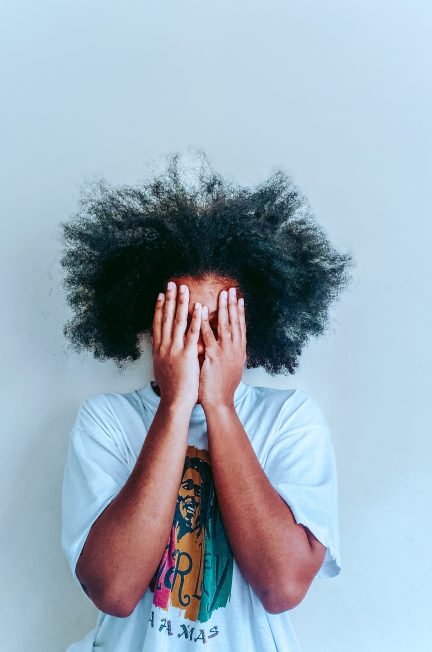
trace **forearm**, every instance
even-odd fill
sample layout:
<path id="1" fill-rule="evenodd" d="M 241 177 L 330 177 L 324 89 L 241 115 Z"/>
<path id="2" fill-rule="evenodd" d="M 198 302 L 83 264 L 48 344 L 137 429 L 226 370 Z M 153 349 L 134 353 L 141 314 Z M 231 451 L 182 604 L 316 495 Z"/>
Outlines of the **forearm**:
<path id="1" fill-rule="evenodd" d="M 156 413 L 132 472 L 127 481 L 118 494 L 93 524 L 77 566 L 77 574 L 93 602 L 103 611 L 126 615 L 131 611 L 146 590 L 160 560 L 170 535 L 187 446 L 187 438 L 190 416 L 188 411 L 161 403 Z"/>
<path id="2" fill-rule="evenodd" d="M 292 597 L 298 594 L 303 583 L 302 574 L 307 566 L 310 554 L 310 544 L 304 528 L 296 522 L 290 508 L 272 486 L 261 466 L 233 406 L 220 406 L 206 410 L 209 449 L 215 486 L 225 528 L 236 560 L 245 579 L 252 587 L 268 611 L 279 610 L 292 601 Z"/>

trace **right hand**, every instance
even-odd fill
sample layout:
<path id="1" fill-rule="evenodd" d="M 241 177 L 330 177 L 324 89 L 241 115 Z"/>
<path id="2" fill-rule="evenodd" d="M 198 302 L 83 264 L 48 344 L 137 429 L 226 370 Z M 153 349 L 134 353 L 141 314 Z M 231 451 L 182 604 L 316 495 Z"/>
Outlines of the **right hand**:
<path id="1" fill-rule="evenodd" d="M 177 290 L 177 285 L 171 290 L 167 290 L 162 300 L 157 300 L 154 314 L 152 339 L 154 376 L 160 390 L 161 401 L 166 404 L 174 404 L 191 411 L 198 399 L 200 369 L 198 357 L 198 348 L 197 343 L 199 338 L 201 325 L 201 304 L 195 304 L 189 328 L 186 333 L 189 301 L 189 290 L 186 285 L 184 293 L 178 292 L 178 302 L 176 306 Z"/>

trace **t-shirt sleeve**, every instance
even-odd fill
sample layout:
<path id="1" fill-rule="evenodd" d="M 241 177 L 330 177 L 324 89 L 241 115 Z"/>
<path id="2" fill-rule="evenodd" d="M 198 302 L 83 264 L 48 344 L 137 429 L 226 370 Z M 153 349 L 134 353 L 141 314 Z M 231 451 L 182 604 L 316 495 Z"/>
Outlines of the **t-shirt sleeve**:
<path id="1" fill-rule="evenodd" d="M 326 578 L 338 575 L 341 570 L 338 511 L 338 488 L 336 462 L 330 429 L 317 404 L 311 397 L 307 396 L 302 405 L 301 420 L 282 418 L 273 443 L 266 460 L 264 469 L 272 485 L 290 507 L 297 523 L 306 526 L 327 549 L 323 562 L 315 577 Z"/>
<path id="2" fill-rule="evenodd" d="M 62 524 L 61 545 L 76 583 L 84 590 L 76 574 L 76 565 L 92 525 L 124 485 L 130 474 L 127 463 L 116 443 L 115 426 L 107 408 L 103 395 L 85 401 L 80 407 L 74 424 L 70 433 L 68 450 L 64 470 L 62 492 Z"/>

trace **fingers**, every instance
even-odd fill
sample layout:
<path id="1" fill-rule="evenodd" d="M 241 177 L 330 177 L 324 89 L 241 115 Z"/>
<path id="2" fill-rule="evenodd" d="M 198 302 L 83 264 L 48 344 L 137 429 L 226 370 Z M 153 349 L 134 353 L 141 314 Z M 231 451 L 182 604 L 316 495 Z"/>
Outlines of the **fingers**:
<path id="1" fill-rule="evenodd" d="M 246 353 L 246 345 L 247 341 L 246 334 L 246 321 L 245 317 L 244 298 L 240 297 L 238 301 L 238 305 L 239 319 L 241 335 L 241 345 L 244 352 Z"/>
<path id="2" fill-rule="evenodd" d="M 201 331 L 203 336 L 204 346 L 209 347 L 216 343 L 216 339 L 213 332 L 212 328 L 210 326 L 208 318 L 208 306 L 203 306 L 202 312 Z"/>
<path id="3" fill-rule="evenodd" d="M 162 317 L 161 340 L 161 346 L 165 347 L 169 347 L 171 343 L 173 323 L 176 306 L 176 297 L 177 289 L 176 284 L 171 280 L 167 285 L 167 290 L 164 304 L 164 308 Z"/>
<path id="4" fill-rule="evenodd" d="M 201 330 L 206 347 L 216 343 L 216 339 L 208 320 L 208 314 L 204 314 L 204 310 L 200 303 L 195 303 L 190 326 L 187 330 L 188 313 L 190 296 L 188 285 L 184 285 L 184 292 L 179 291 L 177 300 L 177 288 L 175 282 L 170 282 L 167 286 L 166 294 L 160 292 L 157 300 L 154 314 L 152 339 L 154 348 L 158 348 L 162 345 L 168 347 L 172 342 L 176 342 L 179 346 L 183 346 L 185 336 L 189 343 L 197 344 Z M 244 301 L 242 297 L 238 300 L 236 288 L 231 287 L 229 293 L 224 290 L 220 292 L 218 299 L 218 323 L 217 327 L 218 339 L 240 345 L 243 351 L 246 352 L 246 325 Z"/>
<path id="5" fill-rule="evenodd" d="M 187 322 L 189 299 L 189 289 L 185 284 L 181 284 L 179 288 L 177 306 L 175 314 L 172 335 L 172 341 L 176 343 L 179 347 L 183 347 L 184 342 L 184 338 Z"/>
<path id="6" fill-rule="evenodd" d="M 237 302 L 237 293 L 235 287 L 231 287 L 229 292 L 222 290 L 219 296 L 218 317 L 218 336 L 222 341 L 226 340 L 227 341 L 231 340 L 235 344 L 240 345 L 242 341 L 242 334 L 238 307 Z"/>
<path id="7" fill-rule="evenodd" d="M 241 345 L 241 334 L 239 317 L 239 313 L 237 303 L 236 288 L 230 287 L 228 295 L 228 309 L 229 319 L 231 330 L 231 336 L 233 344 L 237 345 Z"/>
<path id="8" fill-rule="evenodd" d="M 226 290 L 222 290 L 219 295 L 218 300 L 218 340 L 224 341 L 225 340 L 231 340 L 231 329 L 229 319 L 227 304 L 227 294 L 228 294 Z"/>
<path id="9" fill-rule="evenodd" d="M 153 320 L 152 329 L 152 333 L 153 345 L 154 349 L 158 349 L 160 347 L 161 337 L 162 320 L 164 303 L 165 297 L 164 293 L 160 292 L 157 298 L 156 303 Z"/>
<path id="10" fill-rule="evenodd" d="M 196 347 L 199 337 L 201 325 L 202 307 L 200 302 L 196 302 L 194 308 L 192 316 L 190 325 L 186 335 L 186 345 L 191 345 Z"/>

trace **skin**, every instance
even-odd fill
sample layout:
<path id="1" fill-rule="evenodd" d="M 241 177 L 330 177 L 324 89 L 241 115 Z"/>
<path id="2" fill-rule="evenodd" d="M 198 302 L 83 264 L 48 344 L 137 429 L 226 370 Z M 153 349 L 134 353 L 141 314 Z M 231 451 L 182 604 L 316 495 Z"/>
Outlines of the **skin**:
<path id="1" fill-rule="evenodd" d="M 303 599 L 325 556 L 326 548 L 304 525 L 297 524 L 290 508 L 272 486 L 265 474 L 234 408 L 234 393 L 241 379 L 246 359 L 246 333 L 245 310 L 235 291 L 236 285 L 232 279 L 220 280 L 199 280 L 182 277 L 175 279 L 178 284 L 189 284 L 190 298 L 188 320 L 193 314 L 193 304 L 198 301 L 208 307 L 210 321 L 201 310 L 200 334 L 197 344 L 200 371 L 199 375 L 198 400 L 205 412 L 207 424 L 209 448 L 215 485 L 226 531 L 237 562 L 245 578 L 255 591 L 269 612 L 278 613 L 297 606 Z M 215 313 L 217 317 L 216 326 L 213 320 Z M 162 397 L 165 392 L 159 387 Z M 263 520 L 262 513 L 268 514 Z M 170 296 L 175 296 L 176 288 Z"/>
<path id="2" fill-rule="evenodd" d="M 153 367 L 161 392 L 161 399 L 133 469 L 124 485 L 93 523 L 76 565 L 76 574 L 84 590 L 98 609 L 107 614 L 122 618 L 130 615 L 147 589 L 162 557 L 170 535 L 176 509 L 188 443 L 188 433 L 192 407 L 198 401 L 199 374 L 198 351 L 202 349 L 200 326 L 200 310 L 188 315 L 188 303 L 179 300 L 181 308 L 176 315 L 176 327 L 173 328 L 175 302 L 175 294 L 167 293 L 167 301 L 156 303 L 153 326 Z M 162 493 L 159 486 L 162 477 L 164 481 Z M 208 289 L 215 292 L 212 286 Z"/>
<path id="3" fill-rule="evenodd" d="M 183 343 L 187 339 L 185 330 L 189 328 L 194 314 L 194 307 L 198 302 L 198 315 L 202 316 L 202 307 L 206 305 L 208 312 L 207 322 L 213 333 L 215 340 L 219 340 L 221 328 L 218 324 L 218 303 L 221 292 L 226 291 L 231 287 L 235 287 L 239 298 L 244 298 L 235 280 L 228 278 L 221 280 L 211 276 L 203 279 L 187 276 L 170 278 L 175 285 L 171 290 L 167 289 L 161 302 L 157 303 L 155 310 L 154 328 L 163 330 L 162 321 L 164 313 L 174 322 L 174 317 L 177 309 L 177 317 L 183 320 L 185 327 L 176 330 L 175 323 L 171 334 L 173 340 L 180 341 L 183 337 Z M 209 364 L 215 359 L 210 357 L 210 349 L 204 342 L 204 332 L 201 327 L 198 338 L 196 350 L 198 365 L 194 365 L 194 360 L 187 362 L 188 370 L 187 385 L 192 383 L 194 395 L 198 394 L 194 403 L 201 403 L 203 387 L 199 393 L 199 374 L 205 360 L 207 347 L 207 360 L 201 380 L 214 365 Z M 169 375 L 172 376 L 173 366 L 165 361 L 160 365 L 153 354 L 156 383 L 154 389 L 161 396 L 159 379 L 160 375 L 163 384 L 168 373 L 166 371 L 169 366 Z M 153 333 L 152 338 L 153 347 L 163 344 L 164 338 L 162 333 L 159 340 Z M 231 392 L 232 386 L 238 376 L 238 381 L 233 391 L 234 392 L 242 377 L 236 373 L 228 389 Z M 165 387 L 165 393 L 176 394 L 176 388 Z M 168 347 L 169 333 L 165 337 L 165 343 Z M 185 286 L 185 294 L 180 293 L 181 286 Z M 229 329 L 229 324 L 223 324 L 224 330 Z M 164 367 L 163 371 L 158 370 L 160 366 Z M 244 333 L 244 347 L 246 342 Z"/>
<path id="4" fill-rule="evenodd" d="M 129 617 L 147 589 L 161 558 L 170 535 L 182 478 L 192 408 L 200 400 L 206 416 L 212 471 L 225 528 L 236 560 L 244 576 L 256 593 L 267 611 L 277 613 L 293 608 L 302 600 L 324 557 L 325 547 L 305 528 L 296 522 L 289 507 L 270 484 L 258 460 L 234 408 L 233 397 L 242 375 L 246 352 L 246 329 L 243 310 L 232 297 L 229 306 L 223 301 L 223 289 L 233 280 L 219 281 L 206 279 L 204 284 L 188 279 L 191 284 L 192 303 L 181 298 L 176 302 L 176 290 L 167 292 L 166 300 L 156 302 L 153 326 L 153 366 L 161 399 L 134 467 L 123 487 L 93 523 L 76 566 L 77 576 L 89 597 L 102 612 L 119 617 Z M 201 316 L 201 307 L 192 312 L 192 306 L 199 299 L 207 302 L 211 313 L 217 308 L 217 324 Z M 160 477 L 164 477 L 164 492 L 160 491 Z"/>

